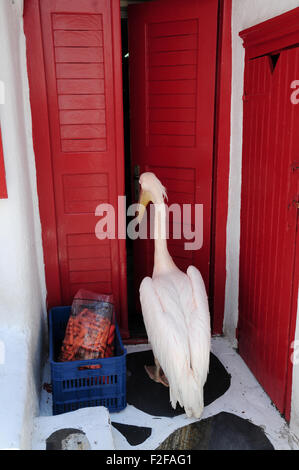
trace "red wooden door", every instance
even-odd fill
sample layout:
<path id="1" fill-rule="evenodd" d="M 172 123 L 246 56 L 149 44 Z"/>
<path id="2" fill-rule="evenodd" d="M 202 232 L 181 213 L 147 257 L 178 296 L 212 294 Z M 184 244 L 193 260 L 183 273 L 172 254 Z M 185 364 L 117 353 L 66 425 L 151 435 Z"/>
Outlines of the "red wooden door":
<path id="1" fill-rule="evenodd" d="M 298 174 L 296 170 L 299 152 L 298 130 L 299 122 L 299 106 L 292 104 L 290 84 L 299 73 L 299 48 L 292 48 L 273 56 L 267 55 L 246 61 L 245 75 L 244 117 L 241 225 L 239 317 L 238 334 L 240 353 L 248 365 L 280 411 L 284 414 L 286 407 L 287 370 L 290 365 L 292 339 L 290 333 L 293 294 L 298 292 L 298 279 L 295 283 L 296 232 L 298 219 L 296 203 L 298 199 Z"/>
<path id="2" fill-rule="evenodd" d="M 56 304 L 70 304 L 74 295 L 80 287 L 100 293 L 114 293 L 118 318 L 123 334 L 127 331 L 125 246 L 122 240 L 99 240 L 94 233 L 98 219 L 94 216 L 96 208 L 101 202 L 113 204 L 117 215 L 117 196 L 124 194 L 122 118 L 122 91 L 120 25 L 120 3 L 112 0 L 27 0 L 25 11 L 25 26 L 28 44 L 28 59 L 39 196 L 42 223 L 49 306 Z M 50 135 L 45 133 L 45 125 Z"/>
<path id="3" fill-rule="evenodd" d="M 203 204 L 203 245 L 201 249 L 189 251 L 184 249 L 185 239 L 174 239 L 170 228 L 169 250 L 178 266 L 184 271 L 191 263 L 201 270 L 207 289 L 209 285 L 210 239 L 214 116 L 217 24 L 218 0 L 191 0 L 187 2 L 180 0 L 162 0 L 146 4 L 129 6 L 129 21 L 130 80 L 131 122 L 132 172 L 138 183 L 138 175 L 145 171 L 153 171 L 168 189 L 168 204 L 192 204 L 192 220 L 194 224 L 194 203 Z M 145 241 L 135 242 L 135 280 L 137 293 L 142 277 L 152 274 L 153 262 L 153 242 Z"/>

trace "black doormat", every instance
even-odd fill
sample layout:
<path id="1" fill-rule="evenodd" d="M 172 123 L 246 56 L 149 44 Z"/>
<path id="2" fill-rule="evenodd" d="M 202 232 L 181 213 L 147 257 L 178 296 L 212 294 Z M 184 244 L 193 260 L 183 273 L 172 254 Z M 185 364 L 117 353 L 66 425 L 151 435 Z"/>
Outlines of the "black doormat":
<path id="1" fill-rule="evenodd" d="M 160 384 L 155 382 L 149 378 L 143 366 L 154 364 L 154 360 L 152 351 L 145 351 L 129 354 L 127 357 L 127 402 L 142 411 L 154 416 L 173 417 L 184 413 L 184 409 L 179 406 L 174 410 L 171 405 L 169 399 L 169 389 Z M 204 389 L 204 404 L 207 406 L 221 396 L 228 390 L 231 381 L 231 377 L 216 356 L 210 353 L 210 364 L 208 377 Z"/>
<path id="2" fill-rule="evenodd" d="M 266 436 L 262 428 L 253 424 L 249 420 L 243 419 L 232 413 L 222 412 L 209 418 L 190 424 L 179 429 L 172 433 L 158 448 L 160 450 L 274 450 L 273 446 Z"/>
<path id="3" fill-rule="evenodd" d="M 120 423 L 112 422 L 112 426 L 118 430 L 126 439 L 131 446 L 135 446 L 140 444 L 142 443 L 149 438 L 152 432 L 152 429 L 148 427 L 137 426 L 125 424 Z"/>

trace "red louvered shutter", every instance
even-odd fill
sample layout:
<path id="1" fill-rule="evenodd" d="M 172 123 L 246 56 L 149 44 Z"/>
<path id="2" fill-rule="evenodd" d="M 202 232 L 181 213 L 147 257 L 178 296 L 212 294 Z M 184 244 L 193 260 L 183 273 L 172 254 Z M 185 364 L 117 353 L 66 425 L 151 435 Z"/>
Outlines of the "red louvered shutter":
<path id="1" fill-rule="evenodd" d="M 100 293 L 114 293 L 118 318 L 123 334 L 127 331 L 125 240 L 99 240 L 95 235 L 95 227 L 98 220 L 95 216 L 95 209 L 101 202 L 113 204 L 117 215 L 117 197 L 124 194 L 123 128 L 120 23 L 120 5 L 111 0 L 56 0 L 43 0 L 39 2 L 34 0 L 27 2 L 25 13 L 25 26 L 28 43 L 28 55 L 35 145 L 43 234 L 49 305 L 60 303 L 64 305 L 70 304 L 74 295 L 80 287 Z M 50 152 L 49 159 L 43 151 L 41 136 L 44 132 L 45 116 L 43 111 L 47 111 Z M 46 105 L 39 110 L 37 94 L 43 74 L 45 78 Z M 33 41 L 40 27 L 44 70 L 40 52 L 40 45 Z M 36 23 L 39 15 L 33 9 L 40 9 L 40 24 Z M 35 27 L 35 32 L 30 31 L 31 24 Z M 40 59 L 39 67 L 33 62 Z"/>

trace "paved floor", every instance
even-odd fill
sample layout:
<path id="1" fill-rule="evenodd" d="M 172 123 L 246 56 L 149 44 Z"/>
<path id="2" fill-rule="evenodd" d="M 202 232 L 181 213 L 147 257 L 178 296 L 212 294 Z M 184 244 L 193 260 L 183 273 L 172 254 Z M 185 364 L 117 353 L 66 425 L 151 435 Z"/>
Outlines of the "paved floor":
<path id="1" fill-rule="evenodd" d="M 188 419 L 181 408 L 173 411 L 168 401 L 168 390 L 158 383 L 146 383 L 146 376 L 140 378 L 139 374 L 143 374 L 143 363 L 149 361 L 151 354 L 149 345 L 127 346 L 128 354 L 127 368 L 128 372 L 128 406 L 122 412 L 110 414 L 112 435 L 115 449 L 119 450 L 140 449 L 219 449 L 299 449 L 299 442 L 292 436 L 286 423 L 240 357 L 225 338 L 216 337 L 212 339 L 211 367 L 205 390 L 205 408 L 200 420 Z M 52 416 L 52 395 L 43 389 L 41 397 L 40 416 Z M 45 367 L 44 382 L 50 382 L 49 363 Z"/>

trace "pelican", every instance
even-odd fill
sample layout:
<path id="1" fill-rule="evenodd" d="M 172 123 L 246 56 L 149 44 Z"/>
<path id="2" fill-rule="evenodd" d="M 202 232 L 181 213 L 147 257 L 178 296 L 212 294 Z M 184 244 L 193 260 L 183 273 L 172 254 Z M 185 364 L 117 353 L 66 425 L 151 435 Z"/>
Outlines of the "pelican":
<path id="1" fill-rule="evenodd" d="M 166 208 L 164 200 L 167 196 L 166 190 L 154 173 L 146 172 L 141 175 L 139 182 L 141 187 L 138 219 L 140 223 L 146 210 L 147 203 L 153 202 L 155 208 L 154 225 L 154 241 L 155 245 L 154 258 L 154 267 L 152 277 L 145 277 L 142 281 L 140 287 L 140 299 L 145 326 L 154 357 L 155 366 L 145 368 L 151 379 L 169 387 L 169 392 L 171 405 L 175 410 L 177 402 L 184 408 L 187 416 L 197 418 L 201 416 L 204 407 L 203 396 L 203 388 L 208 374 L 209 364 L 211 335 L 210 330 L 210 316 L 207 295 L 203 279 L 197 268 L 193 266 L 189 266 L 186 273 L 182 272 L 175 264 L 167 249 L 166 230 Z"/>

